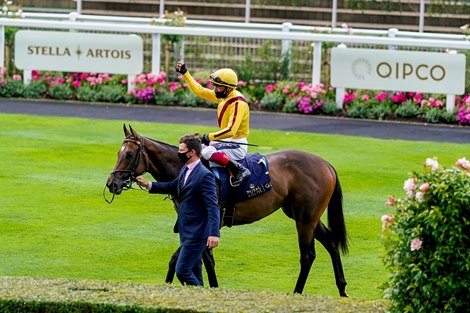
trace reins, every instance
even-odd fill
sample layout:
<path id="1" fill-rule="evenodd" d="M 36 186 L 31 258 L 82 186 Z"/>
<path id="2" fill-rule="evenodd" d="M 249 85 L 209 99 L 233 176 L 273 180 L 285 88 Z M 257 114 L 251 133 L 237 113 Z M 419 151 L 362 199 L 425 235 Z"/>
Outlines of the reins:
<path id="1" fill-rule="evenodd" d="M 126 138 L 123 142 L 123 144 L 127 142 L 131 142 L 137 145 L 138 149 L 136 154 L 131 165 L 130 169 L 122 170 L 113 170 L 109 176 L 114 176 L 115 173 L 129 173 L 129 178 L 126 180 L 122 189 L 125 190 L 133 189 L 137 190 L 136 188 L 132 188 L 132 185 L 135 180 L 135 173 L 139 164 L 141 158 L 142 158 L 144 143 L 144 137 L 141 137 L 141 141 L 138 141 L 131 137 L 132 138 Z M 110 205 L 113 201 L 116 193 L 112 193 L 111 201 L 107 199 L 105 191 L 107 187 L 105 184 L 103 191 L 103 196 L 105 201 Z M 144 189 L 139 185 L 140 190 Z"/>

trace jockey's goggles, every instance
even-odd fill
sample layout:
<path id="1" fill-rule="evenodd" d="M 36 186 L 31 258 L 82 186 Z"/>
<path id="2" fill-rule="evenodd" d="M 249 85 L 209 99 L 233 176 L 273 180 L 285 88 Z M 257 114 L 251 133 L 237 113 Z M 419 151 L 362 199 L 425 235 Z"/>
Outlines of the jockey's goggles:
<path id="1" fill-rule="evenodd" d="M 231 88 L 236 88 L 237 86 L 224 82 L 220 77 L 214 74 L 211 74 L 210 77 L 210 81 L 216 86 L 223 86 Z"/>

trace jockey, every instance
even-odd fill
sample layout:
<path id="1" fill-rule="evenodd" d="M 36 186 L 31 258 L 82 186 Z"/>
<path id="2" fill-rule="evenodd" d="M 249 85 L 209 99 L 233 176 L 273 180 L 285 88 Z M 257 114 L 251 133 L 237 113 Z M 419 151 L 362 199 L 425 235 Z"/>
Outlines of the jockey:
<path id="1" fill-rule="evenodd" d="M 226 166 L 229 170 L 231 174 L 230 183 L 233 187 L 239 186 L 242 181 L 251 175 L 250 171 L 245 167 L 237 162 L 245 157 L 247 153 L 247 137 L 249 133 L 249 107 L 246 100 L 240 92 L 236 90 L 238 79 L 236 74 L 233 70 L 226 68 L 217 71 L 210 75 L 210 82 L 214 89 L 205 88 L 195 81 L 188 71 L 184 62 L 180 60 L 176 66 L 176 71 L 182 74 L 191 91 L 197 96 L 212 102 L 218 103 L 217 113 L 218 131 L 202 135 L 201 141 L 205 146 L 202 151 L 202 156 L 207 160 L 211 162 L 211 166 Z"/>

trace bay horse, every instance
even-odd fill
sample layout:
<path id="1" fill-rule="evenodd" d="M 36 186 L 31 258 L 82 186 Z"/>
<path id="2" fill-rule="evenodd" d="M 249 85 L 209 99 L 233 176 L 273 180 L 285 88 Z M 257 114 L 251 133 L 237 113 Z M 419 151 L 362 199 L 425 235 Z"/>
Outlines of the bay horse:
<path id="1" fill-rule="evenodd" d="M 298 244 L 300 252 L 300 272 L 294 289 L 294 293 L 302 293 L 309 273 L 316 256 L 314 239 L 318 240 L 326 249 L 332 260 L 336 283 L 340 296 L 347 297 L 345 279 L 339 251 L 348 253 L 348 240 L 343 213 L 341 186 L 336 172 L 332 165 L 318 156 L 298 150 L 287 150 L 266 154 L 272 186 L 270 191 L 242 202 L 236 203 L 233 220 L 233 226 L 252 223 L 266 217 L 281 208 L 287 216 L 295 221 L 298 237 Z M 124 124 L 123 128 L 125 137 L 124 141 L 118 153 L 118 158 L 114 168 L 107 180 L 106 186 L 113 195 L 117 195 L 130 186 L 134 178 L 147 172 L 151 174 L 156 181 L 170 181 L 176 178 L 182 166 L 177 156 L 178 147 L 142 136 L 132 129 Z M 321 220 L 321 216 L 328 207 L 328 228 Z M 215 272 L 212 267 L 213 274 L 215 278 Z"/>

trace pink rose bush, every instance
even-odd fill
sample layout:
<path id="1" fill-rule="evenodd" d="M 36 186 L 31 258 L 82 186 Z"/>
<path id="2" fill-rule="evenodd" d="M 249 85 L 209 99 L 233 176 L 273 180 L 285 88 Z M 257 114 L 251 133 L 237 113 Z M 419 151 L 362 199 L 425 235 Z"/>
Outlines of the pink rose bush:
<path id="1" fill-rule="evenodd" d="M 346 91 L 343 101 L 345 105 L 345 113 L 347 116 L 354 117 L 376 119 L 390 119 L 403 118 L 407 119 L 411 118 L 421 120 L 430 123 L 458 123 L 462 125 L 470 125 L 470 98 L 466 96 L 462 98 L 456 98 L 456 111 L 452 113 L 448 113 L 446 109 L 445 95 L 431 96 L 418 92 L 398 92 L 394 93 L 361 91 L 356 92 L 352 91 Z"/>
<path id="2" fill-rule="evenodd" d="M 334 93 L 332 88 L 327 88 L 322 84 L 315 85 L 302 83 L 292 84 L 288 82 L 279 82 L 281 83 L 270 84 L 266 86 L 265 90 L 266 94 L 265 97 L 269 97 L 269 105 L 262 105 L 267 102 L 262 100 L 265 98 L 261 99 L 261 107 L 266 108 L 271 108 L 278 111 L 291 112 L 296 112 L 306 114 L 317 114 L 321 112 L 321 108 L 325 105 L 327 101 L 334 98 Z M 272 95 L 276 93 L 276 97 Z"/>
<path id="3" fill-rule="evenodd" d="M 135 77 L 131 82 L 134 86 L 134 88 L 130 90 L 130 94 L 136 98 L 139 102 L 146 103 L 151 103 L 157 93 L 163 91 L 163 87 L 166 83 L 166 76 L 163 71 L 158 75 L 147 73 L 141 74 Z"/>
<path id="4" fill-rule="evenodd" d="M 457 105 L 456 103 L 457 111 L 457 119 L 460 124 L 466 125 L 470 125 L 470 96 L 466 96 L 461 99 L 457 99 Z"/>
<path id="5" fill-rule="evenodd" d="M 390 302 L 390 312 L 463 312 L 470 306 L 470 281 L 462 278 L 470 277 L 470 255 L 467 250 L 470 245 L 470 191 L 470 162 L 464 157 L 458 159 L 453 167 L 443 167 L 435 157 L 425 159 L 421 172 L 413 172 L 410 178 L 406 179 L 403 185 L 406 197 L 397 199 L 392 196 L 384 203 L 394 210 L 382 216 L 382 237 L 386 252 L 384 256 L 385 266 L 392 272 L 385 286 L 385 296 Z"/>

